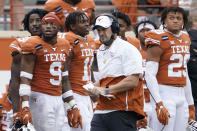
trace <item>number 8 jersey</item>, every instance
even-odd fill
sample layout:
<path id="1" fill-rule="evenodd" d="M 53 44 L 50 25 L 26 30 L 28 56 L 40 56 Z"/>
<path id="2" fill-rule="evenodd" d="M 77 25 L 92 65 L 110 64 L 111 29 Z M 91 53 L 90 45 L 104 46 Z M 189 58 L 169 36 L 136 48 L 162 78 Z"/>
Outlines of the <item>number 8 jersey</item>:
<path id="1" fill-rule="evenodd" d="M 57 43 L 53 45 L 47 43 L 37 36 L 32 36 L 27 42 L 21 45 L 23 54 L 28 54 L 32 53 L 37 56 L 36 57 L 33 74 L 33 78 L 31 82 L 31 87 L 32 91 L 40 92 L 43 93 L 55 96 L 60 96 L 62 93 L 62 73 L 66 59 L 69 55 L 69 52 L 70 46 L 69 42 L 64 39 L 57 38 Z"/>
<path id="2" fill-rule="evenodd" d="M 159 67 L 158 71 L 157 76 L 156 75 L 159 84 L 162 84 L 176 86 L 185 86 L 186 84 L 186 75 L 187 61 L 189 60 L 190 54 L 189 50 L 190 46 L 190 39 L 187 33 L 182 31 L 181 31 L 179 35 L 175 35 L 165 30 L 152 30 L 154 31 L 147 32 L 145 36 L 145 42 L 146 46 L 153 45 L 158 45 L 163 51 L 163 53 L 160 58 Z"/>

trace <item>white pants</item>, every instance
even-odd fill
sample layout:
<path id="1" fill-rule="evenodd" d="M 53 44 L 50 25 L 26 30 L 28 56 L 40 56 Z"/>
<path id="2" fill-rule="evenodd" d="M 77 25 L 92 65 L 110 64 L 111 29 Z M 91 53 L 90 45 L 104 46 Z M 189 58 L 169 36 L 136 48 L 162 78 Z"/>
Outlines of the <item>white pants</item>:
<path id="1" fill-rule="evenodd" d="M 62 131 L 65 119 L 65 112 L 62 99 L 62 96 L 53 96 L 41 93 L 35 92 L 32 91 L 30 98 L 30 109 L 32 116 L 32 117 L 36 131 Z"/>
<path id="2" fill-rule="evenodd" d="M 90 126 L 93 115 L 93 109 L 90 97 L 89 96 L 85 96 L 74 93 L 74 98 L 77 105 L 80 111 L 80 113 L 82 117 L 82 119 L 83 129 L 79 128 L 81 127 L 77 128 L 72 128 L 71 131 L 90 131 Z"/>
<path id="3" fill-rule="evenodd" d="M 155 109 L 155 105 L 154 104 L 153 121 L 153 130 L 156 131 L 186 131 L 186 130 L 188 123 L 188 115 L 189 117 L 188 110 L 188 104 L 187 104 L 183 87 L 175 87 L 164 85 L 159 85 L 159 92 L 164 105 L 167 109 L 170 114 L 170 118 L 168 122 L 168 125 L 165 126 L 163 125 L 158 121 Z"/>

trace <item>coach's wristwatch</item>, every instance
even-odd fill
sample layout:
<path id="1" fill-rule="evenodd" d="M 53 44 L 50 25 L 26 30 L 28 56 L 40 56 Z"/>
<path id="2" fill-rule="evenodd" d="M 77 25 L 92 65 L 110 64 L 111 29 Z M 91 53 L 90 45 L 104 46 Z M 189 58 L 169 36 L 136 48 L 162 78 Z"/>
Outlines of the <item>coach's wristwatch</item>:
<path id="1" fill-rule="evenodd" d="M 109 93 L 109 86 L 106 86 L 105 89 L 105 95 L 108 95 Z"/>

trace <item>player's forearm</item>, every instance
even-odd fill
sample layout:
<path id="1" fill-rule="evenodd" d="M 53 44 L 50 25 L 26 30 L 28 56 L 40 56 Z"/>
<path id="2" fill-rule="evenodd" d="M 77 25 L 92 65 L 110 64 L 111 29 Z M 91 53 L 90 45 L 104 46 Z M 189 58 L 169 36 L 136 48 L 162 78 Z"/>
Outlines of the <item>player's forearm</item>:
<path id="1" fill-rule="evenodd" d="M 138 74 L 134 75 L 128 76 L 122 80 L 118 83 L 114 85 L 109 86 L 109 93 L 115 93 L 127 91 L 137 87 L 139 82 L 139 75 Z"/>
<path id="2" fill-rule="evenodd" d="M 146 65 L 145 80 L 147 84 L 147 88 L 149 89 L 150 93 L 155 101 L 157 103 L 161 101 L 161 100 L 159 92 L 159 87 L 156 77 L 156 75 L 158 71 L 158 62 L 148 61 Z"/>
<path id="3" fill-rule="evenodd" d="M 13 56 L 13 58 L 11 68 L 11 79 L 9 85 L 8 95 L 12 103 L 11 102 L 13 110 L 15 112 L 19 112 L 20 110 L 19 102 L 20 102 L 19 90 L 20 80 L 20 60 L 21 58 L 19 54 L 17 54 Z"/>

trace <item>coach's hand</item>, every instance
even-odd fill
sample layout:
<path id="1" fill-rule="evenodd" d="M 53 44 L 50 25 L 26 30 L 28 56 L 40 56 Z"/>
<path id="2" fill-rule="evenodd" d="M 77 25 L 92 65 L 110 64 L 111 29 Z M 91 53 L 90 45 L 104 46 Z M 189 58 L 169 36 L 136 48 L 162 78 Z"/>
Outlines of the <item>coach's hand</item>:
<path id="1" fill-rule="evenodd" d="M 188 122 L 192 121 L 190 120 L 195 120 L 195 109 L 194 105 L 189 105 L 188 109 L 189 107 L 189 117 Z"/>
<path id="2" fill-rule="evenodd" d="M 156 103 L 156 109 L 157 117 L 160 123 L 164 125 L 168 125 L 168 122 L 170 115 L 168 111 L 163 104 L 163 102 L 159 101 L 161 102 Z"/>
<path id="3" fill-rule="evenodd" d="M 76 107 L 72 109 L 68 109 L 67 112 L 68 124 L 69 122 L 70 127 L 78 128 L 80 126 L 82 128 L 83 128 L 82 123 L 82 117 L 77 107 Z"/>
<path id="4" fill-rule="evenodd" d="M 32 125 L 33 123 L 31 115 L 30 110 L 28 107 L 24 107 L 22 110 L 21 116 L 22 122 L 23 124 L 27 125 L 29 121 Z"/>

